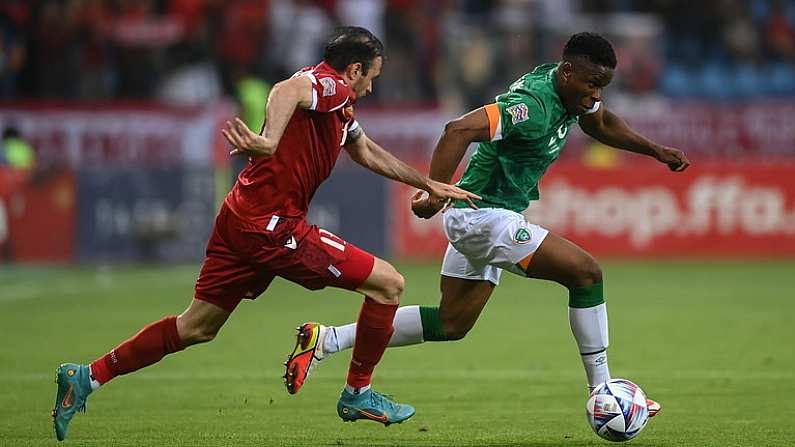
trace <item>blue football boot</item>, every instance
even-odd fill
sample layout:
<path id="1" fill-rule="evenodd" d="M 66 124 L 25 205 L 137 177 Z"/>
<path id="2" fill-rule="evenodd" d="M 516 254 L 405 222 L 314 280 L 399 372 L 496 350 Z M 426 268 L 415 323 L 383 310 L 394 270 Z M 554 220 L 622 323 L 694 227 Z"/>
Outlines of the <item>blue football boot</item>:
<path id="1" fill-rule="evenodd" d="M 343 390 L 337 405 L 338 415 L 345 421 L 355 421 L 361 419 L 371 420 L 382 423 L 386 426 L 395 423 L 401 423 L 415 414 L 415 410 L 412 406 L 395 402 L 389 398 L 389 397 L 369 389 L 359 394 L 353 394 Z"/>
<path id="2" fill-rule="evenodd" d="M 56 371 L 56 375 L 57 391 L 54 410 L 53 408 L 52 413 L 56 437 L 59 441 L 63 441 L 66 436 L 68 425 L 77 411 L 85 412 L 86 408 L 86 400 L 89 394 L 92 392 L 90 380 L 90 371 L 88 366 L 69 363 L 66 363 L 59 366 Z"/>

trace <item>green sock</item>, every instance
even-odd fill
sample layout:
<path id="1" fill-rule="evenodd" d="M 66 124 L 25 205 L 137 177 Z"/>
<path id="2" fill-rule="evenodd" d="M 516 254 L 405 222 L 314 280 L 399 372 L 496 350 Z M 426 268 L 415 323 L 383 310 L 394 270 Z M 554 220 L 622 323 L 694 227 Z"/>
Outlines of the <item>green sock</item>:
<path id="1" fill-rule="evenodd" d="M 599 282 L 588 286 L 580 286 L 569 289 L 570 293 L 569 302 L 569 307 L 576 308 L 589 308 L 604 303 L 603 292 L 603 283 Z"/>
<path id="2" fill-rule="evenodd" d="M 443 328 L 439 312 L 439 307 L 427 307 L 421 306 L 419 307 L 423 331 L 423 337 L 425 341 L 447 341 L 448 339 Z"/>

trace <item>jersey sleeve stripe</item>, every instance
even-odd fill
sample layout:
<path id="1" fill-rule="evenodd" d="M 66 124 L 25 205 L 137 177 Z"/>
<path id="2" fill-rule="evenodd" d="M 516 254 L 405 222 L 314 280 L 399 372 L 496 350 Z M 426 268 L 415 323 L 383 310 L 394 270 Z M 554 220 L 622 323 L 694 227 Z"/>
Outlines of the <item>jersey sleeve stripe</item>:
<path id="1" fill-rule="evenodd" d="M 312 103 L 310 107 L 311 110 L 316 110 L 318 103 L 318 94 L 314 87 L 313 89 L 312 87 Z"/>
<path id="2" fill-rule="evenodd" d="M 312 102 L 309 108 L 311 110 L 316 110 L 318 103 L 318 95 L 315 86 L 318 84 L 317 79 L 312 73 L 307 71 L 300 74 L 309 78 L 313 84 L 312 91 Z"/>
<path id="3" fill-rule="evenodd" d="M 489 137 L 490 141 L 494 141 L 498 140 L 502 138 L 501 119 L 500 112 L 498 107 L 496 103 L 492 103 L 485 106 L 484 108 L 487 114 L 489 125 Z"/>
<path id="4" fill-rule="evenodd" d="M 349 98 L 346 96 L 343 102 L 337 106 L 333 107 L 328 111 L 332 112 L 341 108 L 347 103 Z"/>

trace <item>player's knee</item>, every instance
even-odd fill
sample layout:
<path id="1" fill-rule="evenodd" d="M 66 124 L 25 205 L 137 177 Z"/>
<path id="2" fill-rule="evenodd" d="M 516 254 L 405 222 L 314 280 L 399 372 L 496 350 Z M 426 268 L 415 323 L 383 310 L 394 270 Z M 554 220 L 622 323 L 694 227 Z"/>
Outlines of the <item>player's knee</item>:
<path id="1" fill-rule="evenodd" d="M 192 344 L 206 343 L 211 341 L 215 339 L 217 335 L 218 331 L 216 330 L 210 330 L 202 329 L 197 331 L 192 334 Z"/>
<path id="2" fill-rule="evenodd" d="M 452 326 L 445 326 L 445 335 L 449 341 L 454 341 L 463 339 L 467 335 L 471 328 L 471 326 L 466 326 L 453 324 Z"/>
<path id="3" fill-rule="evenodd" d="M 399 304 L 401 296 L 404 290 L 405 284 L 405 279 L 401 274 L 396 271 L 391 275 L 385 287 L 384 292 L 385 303 L 395 305 Z"/>
<path id="4" fill-rule="evenodd" d="M 218 333 L 218 329 L 212 328 L 203 328 L 197 332 L 196 337 L 199 343 L 204 343 L 209 342 L 215 339 Z"/>
<path id="5" fill-rule="evenodd" d="M 460 340 L 464 338 L 472 328 L 473 324 L 469 322 L 453 318 L 446 318 L 442 315 L 441 317 L 445 335 L 448 341 L 453 341 Z"/>
<path id="6" fill-rule="evenodd" d="M 405 281 L 402 275 L 395 270 L 394 270 L 384 277 L 376 290 L 372 293 L 368 294 L 371 298 L 380 303 L 391 305 L 398 305 L 404 289 Z"/>
<path id="7" fill-rule="evenodd" d="M 587 286 L 602 282 L 602 270 L 600 266 L 594 258 L 590 256 L 588 256 L 578 263 L 576 270 L 576 274 L 572 286 Z"/>
<path id="8" fill-rule="evenodd" d="M 206 343 L 212 341 L 217 335 L 220 328 L 199 325 L 197 326 L 186 326 L 180 329 L 180 338 L 185 346 L 187 346 L 202 343 Z"/>

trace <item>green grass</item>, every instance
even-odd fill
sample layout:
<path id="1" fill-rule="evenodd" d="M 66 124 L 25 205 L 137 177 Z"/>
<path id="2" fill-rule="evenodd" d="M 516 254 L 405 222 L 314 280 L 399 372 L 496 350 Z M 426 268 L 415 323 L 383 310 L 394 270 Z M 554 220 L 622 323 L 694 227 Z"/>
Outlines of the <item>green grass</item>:
<path id="1" fill-rule="evenodd" d="M 344 424 L 336 417 L 335 406 L 350 354 L 344 353 L 327 361 L 298 396 L 287 396 L 281 381 L 281 363 L 292 346 L 295 325 L 308 319 L 338 324 L 355 318 L 361 299 L 351 293 L 331 289 L 312 293 L 279 279 L 257 302 L 243 302 L 214 342 L 179 353 L 146 370 L 115 380 L 89 398 L 88 413 L 75 416 L 65 445 L 84 446 L 268 446 L 272 445 L 321 446 L 585 446 L 608 445 L 589 430 L 584 418 L 585 379 L 567 323 L 565 289 L 550 283 L 524 280 L 506 275 L 475 329 L 463 341 L 390 349 L 376 372 L 376 387 L 416 406 L 418 414 L 405 424 L 385 428 L 373 423 Z M 795 440 L 795 328 L 795 262 L 614 262 L 604 264 L 611 328 L 610 362 L 613 375 L 633 379 L 665 406 L 632 446 L 791 446 Z M 6 268 L 0 271 L 0 446 L 55 445 L 49 413 L 54 399 L 54 369 L 62 361 L 90 362 L 154 319 L 180 312 L 189 302 L 198 266 L 55 269 Z M 438 297 L 438 265 L 399 265 L 408 280 L 404 303 L 436 304 Z"/>

